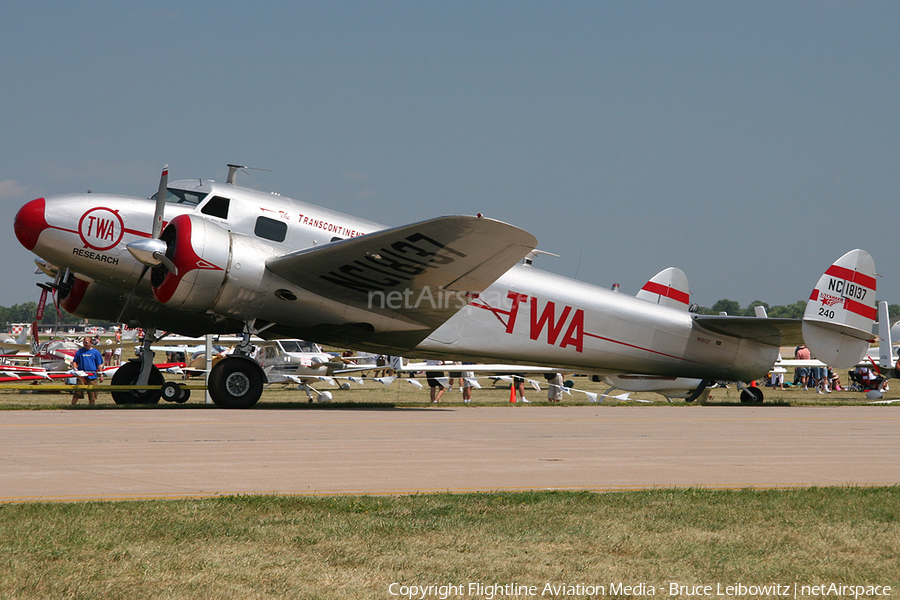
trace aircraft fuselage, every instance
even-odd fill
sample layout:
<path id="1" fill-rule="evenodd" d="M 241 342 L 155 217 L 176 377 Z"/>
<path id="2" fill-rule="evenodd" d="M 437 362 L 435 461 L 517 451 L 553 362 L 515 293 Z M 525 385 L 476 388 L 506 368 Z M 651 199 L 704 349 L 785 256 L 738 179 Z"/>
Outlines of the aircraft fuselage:
<path id="1" fill-rule="evenodd" d="M 226 184 L 192 181 L 172 183 L 169 190 L 179 192 L 165 207 L 165 222 L 175 224 L 167 242 L 192 251 L 173 257 L 178 272 L 147 272 L 125 247 L 129 242 L 150 237 L 154 206 L 153 200 L 98 194 L 74 194 L 34 200 L 18 211 L 15 227 L 20 243 L 61 271 L 68 269 L 80 280 L 78 294 L 65 308 L 75 314 L 114 319 L 113 313 L 140 320 L 140 325 L 195 335 L 254 320 L 271 324 L 265 335 L 301 338 L 377 352 L 475 360 L 501 360 L 595 373 L 634 373 L 701 378 L 748 380 L 763 375 L 777 359 L 778 347 L 724 335 L 715 335 L 696 327 L 689 312 L 657 304 L 519 264 L 477 294 L 441 295 L 440 290 L 411 294 L 379 295 L 377 289 L 369 293 L 370 304 L 397 310 L 401 316 L 406 304 L 419 308 L 429 303 L 459 311 L 433 331 L 358 305 L 341 304 L 288 281 L 266 267 L 269 260 L 302 249 L 310 249 L 384 229 L 381 225 L 283 197 Z M 400 275 L 405 265 L 380 262 L 378 269 L 347 271 L 348 276 L 369 283 L 377 273 Z M 365 328 L 344 327 L 348 324 L 365 324 Z M 428 239 L 417 247 L 422 254 Z"/>

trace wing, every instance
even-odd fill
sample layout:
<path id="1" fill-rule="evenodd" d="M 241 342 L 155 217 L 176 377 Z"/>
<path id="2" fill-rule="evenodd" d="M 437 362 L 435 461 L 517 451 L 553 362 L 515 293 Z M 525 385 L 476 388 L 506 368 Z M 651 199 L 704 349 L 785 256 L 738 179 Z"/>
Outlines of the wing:
<path id="1" fill-rule="evenodd" d="M 537 240 L 528 232 L 499 221 L 478 217 L 446 216 L 298 251 L 270 259 L 266 263 L 271 272 L 304 289 L 339 303 L 355 307 L 429 330 L 435 329 L 464 306 L 473 295 L 481 292 L 519 261 L 536 246 Z"/>
<path id="2" fill-rule="evenodd" d="M 747 339 L 774 346 L 789 346 L 803 343 L 802 328 L 802 323 L 800 319 L 707 315 L 694 315 L 693 320 L 698 327 L 717 334 Z"/>

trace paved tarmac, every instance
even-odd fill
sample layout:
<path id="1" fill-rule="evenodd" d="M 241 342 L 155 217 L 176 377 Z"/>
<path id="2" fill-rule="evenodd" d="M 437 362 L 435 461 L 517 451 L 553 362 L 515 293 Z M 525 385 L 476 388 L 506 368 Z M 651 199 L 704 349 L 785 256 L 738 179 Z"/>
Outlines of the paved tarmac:
<path id="1" fill-rule="evenodd" d="M 0 411 L 0 502 L 203 497 L 225 494 L 397 494 L 541 489 L 605 491 L 694 486 L 713 488 L 781 488 L 807 486 L 900 484 L 900 409 L 882 406 L 856 407 L 582 407 L 512 406 L 375 409 L 254 409 L 246 411 L 181 408 L 37 411 Z"/>

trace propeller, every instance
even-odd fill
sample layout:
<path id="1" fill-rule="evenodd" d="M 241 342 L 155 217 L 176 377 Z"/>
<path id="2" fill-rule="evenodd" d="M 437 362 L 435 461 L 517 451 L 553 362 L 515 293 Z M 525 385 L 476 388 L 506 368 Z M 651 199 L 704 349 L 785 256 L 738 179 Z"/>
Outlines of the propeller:
<path id="1" fill-rule="evenodd" d="M 125 299 L 116 321 L 120 322 L 125 311 L 131 301 L 137 287 L 149 269 L 161 265 L 165 266 L 171 272 L 177 276 L 177 267 L 166 255 L 167 243 L 160 239 L 164 214 L 165 203 L 167 198 L 168 166 L 166 163 L 161 174 L 154 212 L 154 218 L 149 239 L 143 239 L 132 242 L 126 245 L 127 250 L 144 266 L 131 291 Z"/>
<path id="2" fill-rule="evenodd" d="M 167 194 L 168 165 L 165 165 L 161 174 L 156 201 L 153 224 L 150 238 L 135 241 L 125 245 L 129 252 L 140 262 L 146 266 L 139 279 L 146 273 L 147 268 L 151 268 L 161 265 L 165 266 L 168 270 L 177 276 L 177 266 L 166 256 L 167 244 L 160 237 L 162 230 L 164 211 Z"/>

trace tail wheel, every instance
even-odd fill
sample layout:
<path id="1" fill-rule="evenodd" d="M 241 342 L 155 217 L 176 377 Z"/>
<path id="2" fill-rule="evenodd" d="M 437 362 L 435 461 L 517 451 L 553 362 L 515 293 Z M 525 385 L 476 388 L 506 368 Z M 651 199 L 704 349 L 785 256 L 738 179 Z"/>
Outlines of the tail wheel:
<path id="1" fill-rule="evenodd" d="M 740 398 L 741 402 L 747 404 L 761 404 L 763 401 L 763 391 L 757 387 L 748 387 L 741 391 Z"/>
<path id="2" fill-rule="evenodd" d="M 154 404 L 160 402 L 160 388 L 164 383 L 164 378 L 157 367 L 152 365 L 148 385 L 157 387 L 155 389 L 118 391 L 113 391 L 112 396 L 116 404 Z M 141 369 L 140 361 L 129 361 L 120 367 L 114 374 L 111 380 L 111 385 L 136 385 Z"/>
<path id="3" fill-rule="evenodd" d="M 244 357 L 232 356 L 224 359 L 214 366 L 209 376 L 208 383 L 208 389 L 210 396 L 216 405 L 223 408 L 249 408 L 255 405 L 261 396 L 265 377 L 260 365 L 251 359 Z"/>

